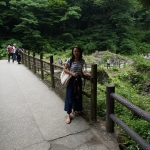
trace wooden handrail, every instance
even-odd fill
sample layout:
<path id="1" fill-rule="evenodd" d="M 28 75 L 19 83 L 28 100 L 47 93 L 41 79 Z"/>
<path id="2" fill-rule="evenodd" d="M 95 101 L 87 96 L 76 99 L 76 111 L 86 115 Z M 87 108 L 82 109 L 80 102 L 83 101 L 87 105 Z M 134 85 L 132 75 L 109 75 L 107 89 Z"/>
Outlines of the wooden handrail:
<path id="1" fill-rule="evenodd" d="M 130 110 L 135 113 L 142 118 L 147 121 L 150 122 L 150 114 L 146 112 L 132 103 L 127 100 L 116 94 L 115 93 L 115 86 L 113 85 L 108 85 L 106 88 L 106 131 L 110 133 L 113 133 L 114 131 L 114 123 L 116 123 L 129 135 L 145 150 L 150 150 L 150 144 L 148 143 L 136 133 L 131 129 L 122 121 L 114 114 L 114 100 L 115 100 Z"/>

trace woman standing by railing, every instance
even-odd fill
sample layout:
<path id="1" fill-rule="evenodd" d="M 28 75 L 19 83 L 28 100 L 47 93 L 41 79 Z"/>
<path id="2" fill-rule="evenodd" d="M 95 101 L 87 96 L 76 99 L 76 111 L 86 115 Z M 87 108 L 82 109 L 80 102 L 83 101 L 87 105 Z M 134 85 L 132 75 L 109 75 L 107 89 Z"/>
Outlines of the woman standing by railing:
<path id="1" fill-rule="evenodd" d="M 64 68 L 64 71 L 68 74 L 72 75 L 72 78 L 71 78 L 67 87 L 66 90 L 65 106 L 64 110 L 68 112 L 67 113 L 66 123 L 69 124 L 71 123 L 71 118 L 70 114 L 72 113 L 74 115 L 78 115 L 78 111 L 82 111 L 82 82 L 81 77 L 84 76 L 91 76 L 88 74 L 83 72 L 83 67 L 85 63 L 85 61 L 82 57 L 82 51 L 80 47 L 78 46 L 74 46 L 72 50 L 72 54 L 71 58 L 68 59 Z"/>

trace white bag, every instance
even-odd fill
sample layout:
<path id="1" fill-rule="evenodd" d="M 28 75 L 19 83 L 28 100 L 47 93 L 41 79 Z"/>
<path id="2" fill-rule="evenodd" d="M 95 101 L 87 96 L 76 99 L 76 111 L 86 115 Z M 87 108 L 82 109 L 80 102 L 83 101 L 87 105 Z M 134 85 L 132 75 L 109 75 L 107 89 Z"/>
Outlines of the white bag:
<path id="1" fill-rule="evenodd" d="M 64 72 L 64 70 L 63 70 L 60 76 L 61 81 L 62 85 L 67 86 L 71 77 L 73 77 L 71 75 Z"/>

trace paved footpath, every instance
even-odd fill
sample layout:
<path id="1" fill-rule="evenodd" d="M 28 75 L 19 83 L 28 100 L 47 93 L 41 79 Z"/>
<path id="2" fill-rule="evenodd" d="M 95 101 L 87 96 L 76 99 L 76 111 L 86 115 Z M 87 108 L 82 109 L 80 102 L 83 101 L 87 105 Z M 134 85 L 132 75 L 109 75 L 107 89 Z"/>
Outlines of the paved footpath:
<path id="1" fill-rule="evenodd" d="M 91 125 L 81 116 L 73 117 L 72 121 L 69 125 L 65 123 L 66 116 L 66 112 L 64 110 L 64 101 L 51 90 L 37 77 L 23 65 L 18 65 L 17 62 L 12 63 L 7 63 L 7 60 L 0 60 L 0 150 L 119 150 L 118 145 L 113 135 L 107 133 L 97 124 Z"/>

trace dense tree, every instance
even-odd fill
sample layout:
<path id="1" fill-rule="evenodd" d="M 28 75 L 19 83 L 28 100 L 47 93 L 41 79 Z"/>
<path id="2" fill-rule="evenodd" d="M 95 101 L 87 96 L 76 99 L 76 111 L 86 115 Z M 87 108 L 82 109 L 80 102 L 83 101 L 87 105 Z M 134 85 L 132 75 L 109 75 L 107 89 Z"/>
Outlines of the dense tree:
<path id="1" fill-rule="evenodd" d="M 139 0 L 144 6 L 149 7 L 150 7 L 150 1 L 148 0 Z"/>
<path id="2" fill-rule="evenodd" d="M 143 49 L 149 45 L 148 40 L 149 35 L 150 13 L 149 8 L 141 6 L 140 0 L 108 0 L 75 0 L 77 1 L 69 0 L 25 0 L 6 0 L 0 2 L 0 24 L 1 38 L 6 40 L 12 37 L 19 41 L 23 43 L 25 47 L 29 49 L 33 49 L 37 51 L 41 51 L 47 45 L 46 47 L 51 47 L 51 49 L 66 49 L 70 47 L 75 44 L 81 44 L 85 50 L 84 53 L 91 53 L 97 50 L 109 50 L 113 52 L 120 53 L 130 54 L 139 52 L 139 50 Z M 144 4 L 147 0 L 143 0 Z"/>

